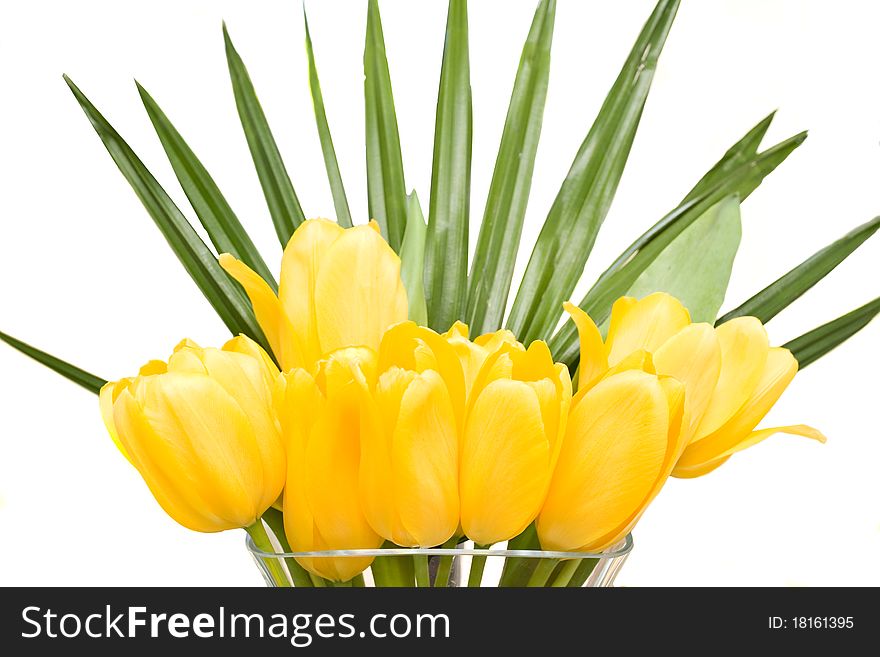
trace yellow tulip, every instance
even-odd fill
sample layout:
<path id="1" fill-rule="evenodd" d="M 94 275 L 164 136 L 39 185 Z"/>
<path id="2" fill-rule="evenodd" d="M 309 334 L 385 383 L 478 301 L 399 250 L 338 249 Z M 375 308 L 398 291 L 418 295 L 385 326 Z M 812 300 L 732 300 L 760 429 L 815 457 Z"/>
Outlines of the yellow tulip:
<path id="1" fill-rule="evenodd" d="M 285 479 L 285 452 L 273 410 L 271 383 L 279 371 L 258 345 L 244 336 L 229 341 L 222 349 L 202 348 L 189 340 L 178 344 L 168 362 L 152 361 L 142 368 L 138 376 L 106 384 L 100 392 L 100 405 L 107 429 L 120 450 L 141 474 L 158 503 L 174 520 L 195 531 L 212 532 L 251 526 L 280 495 Z"/>
<path id="2" fill-rule="evenodd" d="M 544 501 L 552 472 L 557 461 L 571 401 L 571 382 L 566 366 L 554 363 L 546 343 L 535 341 L 526 351 L 508 345 L 487 358 L 476 378 L 468 401 L 461 447 L 460 491 L 461 499 L 461 522 L 464 533 L 478 544 L 487 545 L 510 539 L 520 533 L 534 520 Z"/>
<path id="3" fill-rule="evenodd" d="M 635 368 L 609 376 L 591 388 L 580 391 L 574 398 L 560 455 L 544 504 L 537 521 L 537 531 L 542 548 L 549 550 L 597 552 L 616 544 L 630 531 L 667 479 L 683 446 L 682 423 L 684 393 L 681 384 L 671 378 L 657 376 Z"/>
<path id="4" fill-rule="evenodd" d="M 380 375 L 374 392 L 365 394 L 364 408 L 366 421 L 362 438 L 362 457 L 360 471 L 360 489 L 364 511 L 372 528 L 384 538 L 403 547 L 430 547 L 442 544 L 454 535 L 459 526 L 458 455 L 457 423 L 452 401 L 445 383 L 435 370 L 427 370 L 421 373 L 393 367 Z"/>
<path id="5" fill-rule="evenodd" d="M 455 533 L 459 525 L 459 432 L 463 420 L 465 400 L 464 378 L 457 354 L 444 338 L 433 331 L 409 321 L 390 328 L 382 338 L 378 356 L 378 380 L 364 395 L 360 487 L 366 516 L 374 530 L 386 539 L 399 545 L 429 547 L 442 544 Z"/>
<path id="6" fill-rule="evenodd" d="M 370 527 L 363 510 L 358 481 L 361 457 L 361 420 L 364 395 L 369 389 L 368 379 L 375 376 L 376 353 L 364 348 L 348 348 L 335 352 L 320 364 L 316 377 L 301 367 L 280 376 L 275 392 L 275 404 L 288 452 L 287 479 L 283 503 L 285 532 L 293 551 L 310 551 L 379 548 L 383 539 Z M 335 581 L 347 581 L 370 565 L 372 558 L 322 558 L 297 558 L 298 562 L 311 572 Z"/>
<path id="7" fill-rule="evenodd" d="M 345 229 L 326 219 L 313 219 L 304 222 L 297 228 L 284 250 L 277 296 L 263 279 L 244 264 L 227 253 L 219 257 L 220 265 L 243 286 L 252 303 L 256 317 L 284 371 L 299 367 L 312 371 L 320 359 L 338 349 L 351 346 L 364 346 L 376 351 L 385 329 L 407 319 L 407 296 L 400 277 L 400 259 L 382 238 L 376 223 Z"/>
<path id="8" fill-rule="evenodd" d="M 639 301 L 625 296 L 614 303 L 607 336 L 604 343 L 594 323 L 582 310 L 570 303 L 565 306 L 574 319 L 581 340 L 580 381 L 581 390 L 596 384 L 610 368 L 617 367 L 636 353 L 649 353 L 658 374 L 674 377 L 685 386 L 685 434 L 688 444 L 673 472 L 673 476 L 693 477 L 708 473 L 723 463 L 734 453 L 751 446 L 775 433 L 792 433 L 825 442 L 824 436 L 813 428 L 801 425 L 754 430 L 792 380 L 797 370 L 797 362 L 787 349 L 770 347 L 766 332 L 760 321 L 753 317 L 736 318 L 716 328 L 704 323 L 691 324 L 688 312 L 677 299 L 665 293 L 654 293 Z"/>

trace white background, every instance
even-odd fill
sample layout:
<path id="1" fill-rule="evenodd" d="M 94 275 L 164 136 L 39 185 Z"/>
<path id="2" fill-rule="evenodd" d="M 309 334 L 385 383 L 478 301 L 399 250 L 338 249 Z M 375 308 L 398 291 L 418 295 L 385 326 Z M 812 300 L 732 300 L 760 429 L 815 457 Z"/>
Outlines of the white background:
<path id="1" fill-rule="evenodd" d="M 66 71 L 119 130 L 192 218 L 134 89 L 133 75 L 147 87 L 206 164 L 271 264 L 281 255 L 237 119 L 225 65 L 220 25 L 223 18 L 248 66 L 307 215 L 333 215 L 313 121 L 299 2 L 170 1 L 139 3 L 35 0 L 3 4 L 0 10 L 2 235 L 0 328 L 110 379 L 133 373 L 143 360 L 164 356 L 183 335 L 208 345 L 225 341 L 227 332 L 180 266 L 111 161 L 60 77 Z M 819 248 L 880 211 L 880 89 L 876 35 L 880 5 L 862 1 L 685 0 L 666 46 L 627 169 L 584 279 L 590 282 L 632 239 L 669 209 L 733 142 L 767 113 L 779 108 L 767 145 L 809 127 L 808 141 L 743 205 L 743 239 L 726 305 L 731 308 Z M 767 421 L 812 424 L 827 432 L 827 446 L 783 435 L 737 457 L 704 479 L 671 481 L 637 528 L 635 550 L 618 582 L 625 585 L 880 585 L 880 442 L 877 421 L 878 322 L 799 376 Z M 243 532 L 203 536 L 181 528 L 162 513 L 142 482 L 106 437 L 94 397 L 0 344 L 0 584 L 260 584 L 243 547 Z M 570 162 L 650 9 L 653 0 L 618 2 L 559 0 L 549 97 L 518 273 Z M 434 113 L 446 9 L 444 1 L 381 1 L 407 177 L 428 206 Z M 352 209 L 358 221 L 366 220 L 362 64 L 365 1 L 310 0 L 307 4 L 331 126 Z M 535 1 L 471 0 L 470 14 L 474 131 L 472 227 L 479 223 L 517 62 Z M 768 327 L 774 344 L 783 342 L 878 295 L 880 241 L 877 237 Z"/>

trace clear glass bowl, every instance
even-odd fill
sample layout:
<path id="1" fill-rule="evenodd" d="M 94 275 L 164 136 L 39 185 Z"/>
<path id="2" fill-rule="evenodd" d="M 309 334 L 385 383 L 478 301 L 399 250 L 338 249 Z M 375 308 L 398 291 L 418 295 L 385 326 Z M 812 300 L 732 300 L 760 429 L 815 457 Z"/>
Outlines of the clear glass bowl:
<path id="1" fill-rule="evenodd" d="M 429 587 L 510 587 L 533 586 L 560 587 L 610 587 L 634 545 L 630 534 L 621 543 L 602 553 L 552 552 L 539 550 L 475 549 L 470 541 L 452 548 L 411 549 L 407 548 L 271 553 L 259 549 L 248 535 L 247 547 L 268 586 L 393 587 L 420 586 Z M 343 582 L 315 576 L 302 567 L 303 562 L 324 573 L 335 572 L 350 578 Z"/>

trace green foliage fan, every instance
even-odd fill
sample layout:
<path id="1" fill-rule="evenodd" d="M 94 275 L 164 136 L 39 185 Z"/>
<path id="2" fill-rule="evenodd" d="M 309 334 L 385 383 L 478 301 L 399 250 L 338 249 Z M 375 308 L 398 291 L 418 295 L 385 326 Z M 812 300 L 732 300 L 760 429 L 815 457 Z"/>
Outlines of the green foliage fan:
<path id="1" fill-rule="evenodd" d="M 504 319 L 531 186 L 548 85 L 556 0 L 540 0 L 522 50 L 472 263 L 468 264 L 472 124 L 467 0 L 450 0 L 435 123 L 433 166 L 426 224 L 417 195 L 406 188 L 398 126 L 378 1 L 368 0 L 364 63 L 366 162 L 369 212 L 401 259 L 411 318 L 442 332 L 459 319 L 471 325 L 472 335 L 508 326 L 525 342 L 547 339 L 556 358 L 574 371 L 577 365 L 577 335 L 570 320 L 557 330 L 563 306 L 580 279 L 619 182 L 638 127 L 658 61 L 678 9 L 679 0 L 660 0 L 645 24 L 575 158 L 545 219 L 505 324 Z M 774 116 L 769 115 L 732 146 L 681 201 L 612 262 L 579 304 L 600 326 L 607 320 L 613 300 L 622 295 L 667 291 L 683 299 L 696 320 L 720 323 L 744 314 L 768 321 L 828 274 L 880 227 L 880 218 L 862 225 L 811 257 L 725 315 L 717 319 L 740 238 L 739 204 L 807 138 L 804 132 L 760 152 L 759 147 Z M 74 83 L 65 76 L 73 94 L 121 171 L 195 283 L 233 334 L 244 333 L 268 347 L 246 296 L 217 264 L 216 252 L 230 252 L 277 288 L 277 283 L 238 218 L 201 161 L 146 90 L 137 85 L 141 99 L 180 184 L 216 251 L 211 251 L 146 166 Z M 267 206 L 282 246 L 307 215 L 303 211 L 242 58 L 223 25 L 223 34 L 234 100 Z M 338 222 L 345 227 L 353 223 L 332 139 L 307 22 L 305 29 L 310 88 L 318 133 Z M 877 299 L 786 344 L 803 367 L 823 356 L 870 322 L 880 310 Z M 1 332 L 1 340 L 94 393 L 104 380 Z M 702 249 L 701 275 L 694 275 L 690 261 L 678 256 L 696 245 Z"/>

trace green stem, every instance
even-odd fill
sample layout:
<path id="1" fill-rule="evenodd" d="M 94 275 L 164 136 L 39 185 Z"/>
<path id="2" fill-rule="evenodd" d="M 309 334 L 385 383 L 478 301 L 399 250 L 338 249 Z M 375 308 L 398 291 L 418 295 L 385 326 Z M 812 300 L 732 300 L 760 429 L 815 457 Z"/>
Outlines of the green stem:
<path id="1" fill-rule="evenodd" d="M 283 521 L 283 514 L 275 508 L 270 507 L 263 515 L 263 519 L 276 537 L 284 552 L 293 552 L 286 537 Z M 313 587 L 312 579 L 307 570 L 300 565 L 294 558 L 285 558 L 285 562 L 295 587 Z"/>
<path id="2" fill-rule="evenodd" d="M 450 576 L 453 564 L 454 556 L 442 556 L 439 560 L 438 566 L 433 585 L 436 588 L 444 588 L 448 586 Z M 454 549 L 458 542 L 458 538 L 454 536 L 443 544 L 443 549 Z"/>
<path id="3" fill-rule="evenodd" d="M 531 587 L 542 587 L 546 585 L 548 579 L 558 564 L 558 559 L 540 559 L 526 586 Z"/>
<path id="4" fill-rule="evenodd" d="M 381 556 L 375 558 L 371 567 L 376 587 L 413 587 L 415 576 L 412 559 L 407 556 Z M 383 544 L 383 548 L 398 548 L 399 546 L 387 541 Z"/>
<path id="5" fill-rule="evenodd" d="M 571 588 L 577 588 L 582 587 L 600 561 L 596 558 L 586 558 L 584 559 L 579 559 L 580 563 L 575 573 L 569 582 L 567 586 Z"/>
<path id="6" fill-rule="evenodd" d="M 475 555 L 472 557 L 468 581 L 468 587 L 480 587 L 487 557 L 486 555 Z M 482 550 L 488 550 L 489 545 L 479 545 L 475 543 L 474 548 Z"/>
<path id="7" fill-rule="evenodd" d="M 426 555 L 418 554 L 413 556 L 416 585 L 418 587 L 430 587 L 429 560 Z"/>
<path id="8" fill-rule="evenodd" d="M 251 537 L 256 547 L 265 552 L 274 554 L 274 549 L 263 525 L 262 520 L 258 519 L 255 523 L 245 529 Z M 259 557 L 265 565 L 275 585 L 279 587 L 289 587 L 290 583 L 279 559 L 270 557 Z"/>
<path id="9" fill-rule="evenodd" d="M 313 587 L 324 588 L 328 586 L 329 582 L 323 578 L 319 576 L 309 573 L 309 577 L 311 581 Z"/>
<path id="10" fill-rule="evenodd" d="M 574 576 L 580 565 L 580 559 L 571 559 L 564 562 L 559 572 L 551 584 L 551 587 L 567 587 L 573 576 Z"/>
<path id="11" fill-rule="evenodd" d="M 535 568 L 537 560 L 533 558 L 513 557 L 507 557 L 504 561 L 504 565 L 498 587 L 525 587 Z M 519 535 L 508 542 L 508 550 L 541 550 L 534 522 Z"/>
<path id="12" fill-rule="evenodd" d="M 357 575 L 350 580 L 352 587 L 358 588 L 362 588 L 366 587 L 364 578 L 362 573 Z"/>

